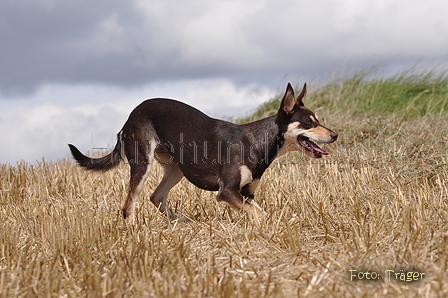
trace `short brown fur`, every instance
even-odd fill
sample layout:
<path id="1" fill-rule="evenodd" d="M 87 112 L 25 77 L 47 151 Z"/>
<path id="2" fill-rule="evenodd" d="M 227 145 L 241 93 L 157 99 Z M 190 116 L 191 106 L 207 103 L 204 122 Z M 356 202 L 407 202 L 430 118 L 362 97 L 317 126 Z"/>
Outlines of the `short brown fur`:
<path id="1" fill-rule="evenodd" d="M 95 159 L 85 156 L 73 145 L 69 145 L 71 151 L 78 164 L 88 170 L 105 171 L 114 167 L 126 156 L 130 166 L 130 178 L 128 194 L 122 209 L 123 216 L 131 222 L 135 221 L 135 209 L 139 195 L 150 172 L 154 160 L 160 163 L 164 170 L 163 178 L 149 199 L 162 212 L 166 212 L 171 219 L 180 217 L 169 209 L 166 202 L 169 190 L 184 177 L 198 187 L 207 190 L 218 191 L 216 199 L 237 210 L 244 211 L 254 218 L 262 217 L 266 214 L 254 200 L 254 193 L 263 174 L 275 158 L 289 151 L 302 151 L 314 158 L 320 158 L 328 153 L 312 142 L 331 143 L 337 139 L 337 133 L 321 125 L 312 111 L 305 107 L 303 101 L 307 91 L 305 85 L 296 99 L 292 85 L 288 85 L 277 114 L 257 121 L 241 125 L 211 118 L 196 109 L 178 101 L 161 98 L 146 100 L 134 109 L 118 135 L 118 141 L 113 151 L 104 157 Z"/>

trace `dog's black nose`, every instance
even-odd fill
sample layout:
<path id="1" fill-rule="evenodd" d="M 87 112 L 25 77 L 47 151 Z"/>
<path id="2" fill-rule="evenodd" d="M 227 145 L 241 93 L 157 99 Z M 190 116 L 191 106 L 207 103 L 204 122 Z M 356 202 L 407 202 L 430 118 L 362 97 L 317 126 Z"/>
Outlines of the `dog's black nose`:
<path id="1" fill-rule="evenodd" d="M 332 132 L 330 135 L 331 138 L 335 140 L 338 138 L 338 134 L 336 132 Z"/>

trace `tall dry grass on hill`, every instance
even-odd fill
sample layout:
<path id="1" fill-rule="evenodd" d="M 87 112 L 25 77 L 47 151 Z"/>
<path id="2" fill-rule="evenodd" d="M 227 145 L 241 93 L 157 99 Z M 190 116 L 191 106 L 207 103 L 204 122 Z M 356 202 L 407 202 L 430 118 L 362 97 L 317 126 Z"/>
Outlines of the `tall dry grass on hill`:
<path id="1" fill-rule="evenodd" d="M 336 105 L 318 112 L 326 125 L 340 132 L 340 140 L 325 147 L 332 155 L 316 161 L 293 153 L 277 161 L 268 169 L 256 194 L 257 201 L 268 213 L 268 219 L 257 228 L 245 216 L 227 209 L 214 200 L 215 193 L 200 190 L 184 180 L 170 192 L 169 204 L 179 213 L 194 220 L 190 222 L 170 222 L 150 204 L 149 196 L 161 177 L 161 168 L 155 167 L 141 197 L 136 226 L 126 226 L 119 212 L 126 194 L 129 167 L 123 163 L 118 169 L 102 174 L 85 172 L 68 160 L 53 163 L 43 161 L 36 165 L 20 163 L 15 166 L 0 165 L 0 297 L 417 297 L 448 297 L 448 153 L 448 116 L 427 114 L 407 120 L 393 111 L 385 116 L 368 114 L 349 108 L 339 110 Z M 307 102 L 316 109 L 320 100 L 335 101 L 337 87 L 328 87 L 331 92 L 311 94 Z"/>

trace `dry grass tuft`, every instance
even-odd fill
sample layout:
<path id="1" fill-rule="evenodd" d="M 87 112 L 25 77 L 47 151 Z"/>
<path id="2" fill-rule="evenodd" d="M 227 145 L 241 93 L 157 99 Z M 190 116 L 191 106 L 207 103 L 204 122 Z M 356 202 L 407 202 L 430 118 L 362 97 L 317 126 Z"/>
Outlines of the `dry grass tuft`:
<path id="1" fill-rule="evenodd" d="M 448 117 L 427 117 L 406 121 L 399 118 L 362 117 L 342 112 L 330 114 L 323 110 L 326 124 L 340 133 L 341 137 L 335 144 L 326 145 L 331 157 L 315 160 L 292 154 L 275 162 L 266 173 L 256 194 L 257 201 L 269 214 L 268 219 L 257 228 L 243 215 L 228 210 L 214 200 L 214 193 L 200 190 L 184 180 L 171 191 L 169 202 L 177 212 L 194 220 L 190 222 L 170 222 L 149 203 L 149 195 L 161 176 L 161 168 L 155 167 L 143 193 L 135 227 L 125 225 L 119 211 L 126 194 L 129 166 L 122 164 L 119 169 L 102 174 L 84 172 L 70 161 L 51 163 L 43 161 L 36 165 L 20 163 L 15 166 L 0 164 L 0 297 L 321 297 L 448 297 L 448 231 L 448 156 L 446 152 Z M 396 280 L 395 272 L 387 279 L 386 271 L 424 273 L 423 278 L 413 282 Z M 350 275 L 368 271 L 378 273 L 379 280 L 357 280 Z"/>

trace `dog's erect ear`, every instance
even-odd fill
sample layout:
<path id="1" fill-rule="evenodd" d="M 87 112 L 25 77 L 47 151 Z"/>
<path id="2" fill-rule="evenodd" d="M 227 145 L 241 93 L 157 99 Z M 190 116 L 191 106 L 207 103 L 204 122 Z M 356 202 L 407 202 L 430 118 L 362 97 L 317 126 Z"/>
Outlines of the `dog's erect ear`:
<path id="1" fill-rule="evenodd" d="M 288 83 L 286 91 L 281 103 L 277 116 L 281 118 L 285 118 L 289 115 L 293 113 L 295 105 L 297 103 L 294 95 L 294 91 L 290 83 Z"/>
<path id="2" fill-rule="evenodd" d="M 304 98 L 307 92 L 306 85 L 306 84 L 305 82 L 303 88 L 301 92 L 297 98 L 297 104 L 300 106 L 304 106 L 303 102 L 303 98 Z"/>

